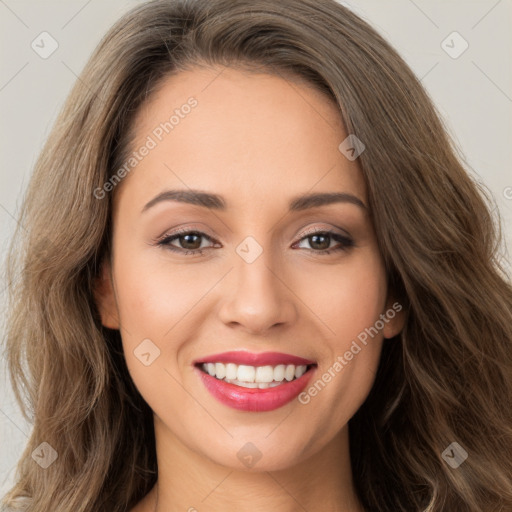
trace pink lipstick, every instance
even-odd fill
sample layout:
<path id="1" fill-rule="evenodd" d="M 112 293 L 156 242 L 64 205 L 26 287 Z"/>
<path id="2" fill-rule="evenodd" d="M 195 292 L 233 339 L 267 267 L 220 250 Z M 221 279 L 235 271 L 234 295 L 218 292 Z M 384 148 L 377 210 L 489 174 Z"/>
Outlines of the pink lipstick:
<path id="1" fill-rule="evenodd" d="M 317 366 L 315 362 L 304 358 L 288 354 L 274 352 L 252 353 L 245 351 L 232 351 L 208 356 L 195 361 L 194 366 L 207 390 L 220 402 L 230 407 L 240 410 L 256 412 L 271 411 L 283 406 L 295 399 L 308 384 Z"/>

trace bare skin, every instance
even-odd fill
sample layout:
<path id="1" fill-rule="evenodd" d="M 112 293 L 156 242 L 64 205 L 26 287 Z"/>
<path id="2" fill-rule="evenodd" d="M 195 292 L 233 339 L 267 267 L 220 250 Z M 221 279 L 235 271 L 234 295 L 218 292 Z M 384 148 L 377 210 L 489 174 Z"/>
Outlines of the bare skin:
<path id="1" fill-rule="evenodd" d="M 331 369 L 338 356 L 345 354 L 357 336 L 381 317 L 395 301 L 388 294 L 385 270 L 367 208 L 351 202 L 341 202 L 288 212 L 288 201 L 302 194 L 339 192 L 352 195 L 367 205 L 366 187 L 357 162 L 348 160 L 337 148 L 346 137 L 336 106 L 314 89 L 274 75 L 256 74 L 221 67 L 186 71 L 172 77 L 145 103 L 136 120 L 134 149 L 139 148 L 158 125 L 193 95 L 197 103 L 116 188 L 113 215 L 113 258 L 105 266 L 96 292 L 104 326 L 121 330 L 126 361 L 133 380 L 154 413 L 159 475 L 157 484 L 131 512 L 210 511 L 316 511 L 363 512 L 354 488 L 349 453 L 348 422 L 364 401 L 373 384 L 384 339 L 394 337 L 403 327 L 403 314 L 397 313 L 307 404 L 295 400 L 275 410 L 264 412 L 239 411 L 217 401 L 205 388 L 191 362 L 209 354 L 241 349 L 253 352 L 279 351 L 317 361 L 313 382 Z M 226 210 L 216 210 L 169 200 L 159 202 L 142 212 L 144 206 L 162 191 L 195 189 L 224 196 Z M 203 232 L 207 237 L 195 239 L 203 254 L 190 254 L 191 239 L 176 238 L 171 243 L 181 254 L 154 242 L 164 235 L 188 231 Z M 250 235 L 263 251 L 251 264 L 242 258 L 236 248 Z M 145 338 L 161 351 L 151 364 L 144 365 L 134 352 Z M 249 443 L 256 446 L 262 457 L 253 467 L 245 467 L 237 455 Z M 353 241 L 353 246 L 327 236 L 315 244 L 311 232 L 332 231 Z M 320 253 L 325 246 L 331 254 Z"/>

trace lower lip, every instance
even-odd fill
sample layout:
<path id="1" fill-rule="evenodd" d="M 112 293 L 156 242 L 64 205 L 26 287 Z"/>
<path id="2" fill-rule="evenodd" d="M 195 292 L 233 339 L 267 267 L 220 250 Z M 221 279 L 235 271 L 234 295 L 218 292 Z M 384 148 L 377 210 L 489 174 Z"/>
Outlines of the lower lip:
<path id="1" fill-rule="evenodd" d="M 218 400 L 222 403 L 232 408 L 245 411 L 258 412 L 263 412 L 277 409 L 287 404 L 297 397 L 307 385 L 316 367 L 312 367 L 300 377 L 293 380 L 272 388 L 261 389 L 257 388 L 246 388 L 225 382 L 209 375 L 200 369 L 196 367 L 202 381 L 208 391 Z"/>

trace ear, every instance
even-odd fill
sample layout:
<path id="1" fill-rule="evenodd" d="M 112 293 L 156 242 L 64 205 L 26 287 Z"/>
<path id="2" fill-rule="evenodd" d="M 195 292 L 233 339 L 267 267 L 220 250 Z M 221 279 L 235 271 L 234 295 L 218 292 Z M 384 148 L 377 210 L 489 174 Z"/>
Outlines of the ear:
<path id="1" fill-rule="evenodd" d="M 105 259 L 101 266 L 100 275 L 95 278 L 93 292 L 96 304 L 101 318 L 102 326 L 112 329 L 119 329 L 119 318 L 116 299 L 114 293 L 110 262 Z"/>
<path id="2" fill-rule="evenodd" d="M 387 298 L 386 308 L 383 314 L 386 318 L 385 325 L 383 329 L 383 336 L 388 339 L 392 338 L 400 333 L 404 327 L 406 314 L 404 306 L 391 295 Z"/>

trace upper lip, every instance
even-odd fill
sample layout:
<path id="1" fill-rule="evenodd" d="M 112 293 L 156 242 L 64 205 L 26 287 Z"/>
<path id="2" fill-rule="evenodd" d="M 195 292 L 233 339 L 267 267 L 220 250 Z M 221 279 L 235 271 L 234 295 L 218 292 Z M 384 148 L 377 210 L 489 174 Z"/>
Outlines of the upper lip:
<path id="1" fill-rule="evenodd" d="M 306 365 L 312 365 L 317 364 L 313 361 L 309 360 L 290 354 L 275 352 L 252 353 L 247 351 L 239 350 L 220 353 L 207 356 L 196 360 L 193 364 L 197 365 L 203 363 L 232 363 L 240 365 L 259 366 L 263 366 L 268 365 L 273 366 L 281 364 Z"/>

